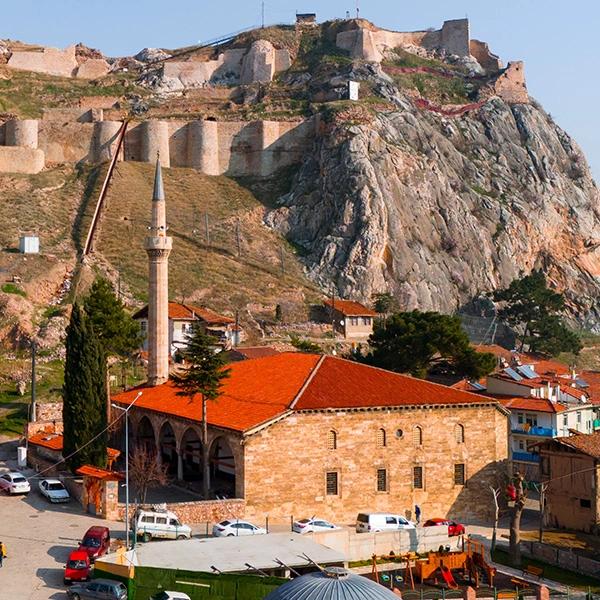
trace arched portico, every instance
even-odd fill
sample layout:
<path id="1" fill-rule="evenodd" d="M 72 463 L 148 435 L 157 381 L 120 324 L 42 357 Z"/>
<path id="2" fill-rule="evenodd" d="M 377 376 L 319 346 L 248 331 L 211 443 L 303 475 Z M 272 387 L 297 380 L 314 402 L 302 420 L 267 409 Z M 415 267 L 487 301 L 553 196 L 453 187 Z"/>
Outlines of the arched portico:
<path id="1" fill-rule="evenodd" d="M 136 428 L 136 441 L 138 446 L 143 448 L 152 453 L 156 453 L 156 440 L 154 428 L 150 420 L 147 416 L 142 416 L 139 421 Z"/>
<path id="2" fill-rule="evenodd" d="M 180 450 L 179 454 L 181 458 L 181 467 L 178 471 L 178 478 L 187 481 L 202 481 L 202 453 L 203 449 L 199 434 L 194 427 L 188 427 L 183 434 L 180 445 Z"/>
<path id="3" fill-rule="evenodd" d="M 169 475 L 177 475 L 178 471 L 178 459 L 175 434 L 169 421 L 165 421 L 160 429 L 159 438 L 159 456 L 162 463 L 167 467 L 167 471 Z"/>
<path id="4" fill-rule="evenodd" d="M 230 498 L 235 497 L 236 493 L 236 462 L 234 454 L 228 441 L 224 436 L 218 436 L 211 444 L 209 457 L 210 457 L 211 486 L 216 496 L 224 496 Z"/>

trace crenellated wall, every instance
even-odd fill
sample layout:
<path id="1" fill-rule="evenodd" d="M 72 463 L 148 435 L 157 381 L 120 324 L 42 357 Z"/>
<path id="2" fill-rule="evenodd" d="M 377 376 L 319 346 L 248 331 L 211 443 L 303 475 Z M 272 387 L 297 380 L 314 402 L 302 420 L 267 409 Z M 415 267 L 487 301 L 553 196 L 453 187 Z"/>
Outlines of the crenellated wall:
<path id="1" fill-rule="evenodd" d="M 209 175 L 255 176 L 269 176 L 282 167 L 297 163 L 311 146 L 315 130 L 315 122 L 311 119 L 303 122 L 287 122 L 267 121 L 239 122 L 151 120 L 129 124 L 119 160 L 154 162 L 159 151 L 163 166 L 190 167 Z M 76 109 L 70 112 L 60 111 L 45 114 L 42 120 L 7 121 L 0 129 L 0 157 L 0 172 L 37 172 L 49 164 L 84 162 L 98 163 L 111 160 L 121 121 L 92 120 L 100 114 Z"/>

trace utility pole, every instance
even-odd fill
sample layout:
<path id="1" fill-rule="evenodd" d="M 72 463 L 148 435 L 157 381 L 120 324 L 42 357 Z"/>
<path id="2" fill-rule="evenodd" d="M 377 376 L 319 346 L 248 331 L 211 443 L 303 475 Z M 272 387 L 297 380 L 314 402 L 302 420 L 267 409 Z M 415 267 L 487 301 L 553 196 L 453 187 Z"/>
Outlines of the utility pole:
<path id="1" fill-rule="evenodd" d="M 235 348 L 238 344 L 239 328 L 239 312 L 236 308 L 235 315 L 235 330 L 233 338 L 233 345 Z"/>
<path id="2" fill-rule="evenodd" d="M 359 1 L 357 0 L 356 3 L 356 18 L 359 19 L 360 10 L 359 7 Z"/>
<path id="3" fill-rule="evenodd" d="M 30 421 L 34 423 L 37 419 L 36 392 L 36 344 L 35 340 L 32 340 L 31 345 L 31 408 Z"/>
<path id="4" fill-rule="evenodd" d="M 283 277 L 285 274 L 285 269 L 284 254 L 283 247 L 280 247 L 280 257 L 281 273 Z"/>
<path id="5" fill-rule="evenodd" d="M 236 221 L 236 233 L 237 253 L 238 257 L 242 256 L 241 255 L 241 250 L 240 229 L 240 221 L 239 216 Z"/>
<path id="6" fill-rule="evenodd" d="M 265 25 L 265 4 L 264 0 L 262 0 L 261 5 L 261 28 L 264 29 Z"/>
<path id="7" fill-rule="evenodd" d="M 208 247 L 210 244 L 210 240 L 209 221 L 209 217 L 207 212 L 205 212 L 205 227 L 206 243 Z"/>

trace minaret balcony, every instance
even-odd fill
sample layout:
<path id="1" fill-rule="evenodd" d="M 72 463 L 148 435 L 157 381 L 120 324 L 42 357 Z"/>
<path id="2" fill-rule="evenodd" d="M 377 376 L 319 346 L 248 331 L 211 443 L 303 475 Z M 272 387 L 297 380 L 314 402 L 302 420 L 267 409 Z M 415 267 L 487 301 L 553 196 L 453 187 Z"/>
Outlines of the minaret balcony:
<path id="1" fill-rule="evenodd" d="M 145 237 L 144 248 L 147 250 L 172 250 L 172 238 L 165 236 L 157 236 L 155 237 Z"/>

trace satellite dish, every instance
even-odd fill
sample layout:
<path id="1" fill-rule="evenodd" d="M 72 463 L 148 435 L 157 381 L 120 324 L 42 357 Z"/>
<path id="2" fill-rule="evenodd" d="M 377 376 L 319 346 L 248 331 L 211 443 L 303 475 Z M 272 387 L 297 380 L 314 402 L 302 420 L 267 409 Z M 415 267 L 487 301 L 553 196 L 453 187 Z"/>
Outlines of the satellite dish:
<path id="1" fill-rule="evenodd" d="M 340 326 L 344 326 L 345 325 L 345 321 L 344 320 L 340 320 L 339 322 Z"/>

